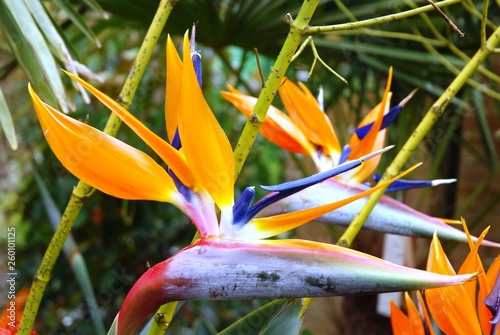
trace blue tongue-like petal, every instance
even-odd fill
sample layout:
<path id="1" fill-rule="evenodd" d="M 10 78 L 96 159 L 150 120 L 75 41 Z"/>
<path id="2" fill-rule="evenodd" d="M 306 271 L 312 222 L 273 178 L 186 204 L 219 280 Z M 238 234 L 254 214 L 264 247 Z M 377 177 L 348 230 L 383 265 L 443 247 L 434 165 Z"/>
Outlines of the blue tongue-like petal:
<path id="1" fill-rule="evenodd" d="M 202 86 L 202 69 L 201 54 L 199 50 L 195 50 L 195 51 L 191 53 L 191 56 L 195 72 L 199 84 L 201 88 Z"/>
<path id="2" fill-rule="evenodd" d="M 500 277 L 498 274 L 493 287 L 491 291 L 485 299 L 484 303 L 489 309 L 493 316 L 490 322 L 493 326 L 492 329 L 491 334 L 497 334 L 498 324 L 500 320 Z"/>
<path id="3" fill-rule="evenodd" d="M 347 161 L 347 159 L 352 150 L 351 149 L 349 146 L 350 145 L 345 145 L 342 149 L 342 151 L 339 160 L 338 164 L 342 164 Z"/>
<path id="4" fill-rule="evenodd" d="M 238 200 L 233 208 L 233 224 L 238 225 L 243 225 L 249 221 L 259 212 L 266 207 L 282 199 L 292 195 L 306 188 L 359 166 L 365 161 L 394 147 L 389 145 L 388 147 L 357 159 L 337 166 L 329 170 L 298 180 L 284 183 L 272 186 L 259 186 L 265 190 L 276 193 L 262 199 L 252 206 L 250 206 L 255 194 L 255 190 L 246 189 Z"/>
<path id="5" fill-rule="evenodd" d="M 382 124 L 380 130 L 387 128 L 397 117 L 402 109 L 405 105 L 413 96 L 417 92 L 414 89 L 411 93 L 396 106 L 390 109 L 390 111 L 383 117 Z M 367 135 L 374 123 L 373 122 L 358 128 L 354 131 L 360 140 L 364 138 Z"/>
<path id="6" fill-rule="evenodd" d="M 400 179 L 390 184 L 386 191 L 386 192 L 390 192 L 403 191 L 417 188 L 430 187 L 439 185 L 444 184 L 453 183 L 457 181 L 456 179 L 447 179 L 425 180 L 404 180 Z M 375 174 L 373 177 L 377 184 L 381 178 L 381 174 Z"/>
<path id="7" fill-rule="evenodd" d="M 233 207 L 233 224 L 236 225 L 247 223 L 246 219 L 252 205 L 253 201 L 255 197 L 255 187 L 247 187 L 235 203 Z"/>
<path id="8" fill-rule="evenodd" d="M 402 109 L 402 105 L 398 105 L 392 108 L 391 108 L 389 112 L 383 116 L 382 124 L 380 130 L 382 130 L 386 128 L 395 120 L 399 113 Z M 374 123 L 374 122 L 368 124 L 358 128 L 354 131 L 360 140 L 364 138 L 368 133 L 372 127 Z"/>

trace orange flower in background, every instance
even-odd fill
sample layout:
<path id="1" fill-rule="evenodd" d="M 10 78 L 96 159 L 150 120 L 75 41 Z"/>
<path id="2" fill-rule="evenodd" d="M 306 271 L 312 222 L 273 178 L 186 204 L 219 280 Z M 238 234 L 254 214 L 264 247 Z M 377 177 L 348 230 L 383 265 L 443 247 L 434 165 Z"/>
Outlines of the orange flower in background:
<path id="1" fill-rule="evenodd" d="M 478 253 L 478 249 L 489 228 L 480 235 L 476 243 L 473 243 L 464 222 L 464 228 L 469 238 L 470 252 L 460 268 L 457 274 L 476 272 L 477 277 L 469 282 L 452 286 L 424 290 L 424 299 L 419 292 L 420 309 L 424 313 L 423 318 L 417 310 L 406 292 L 405 299 L 407 310 L 407 314 L 401 311 L 395 304 L 391 302 L 391 322 L 394 334 L 424 334 L 423 329 L 428 329 L 433 334 L 431 320 L 428 313 L 437 326 L 446 334 L 451 335 L 455 334 L 480 335 L 499 334 L 498 330 L 499 292 L 497 280 L 500 267 L 500 256 L 496 258 L 486 273 Z M 449 262 L 442 248 L 439 239 L 435 236 L 432 241 L 427 264 L 427 271 L 442 274 L 455 275 L 455 271 Z"/>
<path id="2" fill-rule="evenodd" d="M 1 314 L 0 319 L 0 335 L 14 335 L 18 333 L 18 326 L 20 322 L 22 316 L 22 312 L 27 299 L 28 298 L 29 290 L 28 288 L 24 288 L 15 294 L 15 299 L 11 300 L 8 300 Z M 30 335 L 38 335 L 33 329 Z"/>
<path id="3" fill-rule="evenodd" d="M 396 107 L 391 110 L 389 108 L 391 96 L 390 87 L 392 79 L 392 69 L 391 67 L 382 101 L 371 110 L 358 126 L 357 132 L 353 133 L 348 144 L 342 149 L 331 122 L 314 96 L 303 83 L 294 84 L 291 80 L 285 79 L 279 89 L 279 93 L 288 115 L 273 106 L 268 110 L 261 132 L 267 139 L 286 150 L 296 153 L 310 156 L 313 160 L 319 171 L 327 170 L 344 162 L 356 159 L 371 152 L 382 149 L 385 136 L 385 129 L 395 118 L 406 102 L 410 99 L 414 92 Z M 257 99 L 243 94 L 229 85 L 229 92 L 221 92 L 222 96 L 233 104 L 246 116 L 250 115 Z M 379 162 L 378 157 L 363 166 L 342 177 L 336 177 L 340 180 L 361 183 L 374 171 Z"/>
<path id="4" fill-rule="evenodd" d="M 406 104 L 416 92 L 416 89 L 394 107 L 390 108 L 391 96 L 392 68 L 390 68 L 382 99 L 363 119 L 352 134 L 348 143 L 342 147 L 330 121 L 322 106 L 303 83 L 294 84 L 290 79 L 285 79 L 279 89 L 279 93 L 287 114 L 273 106 L 269 108 L 260 131 L 262 135 L 271 142 L 290 152 L 311 157 L 319 172 L 356 159 L 383 147 L 387 128 L 396 118 Z M 373 210 L 363 226 L 365 229 L 394 234 L 432 238 L 435 231 L 441 239 L 467 242 L 467 234 L 447 224 L 456 221 L 432 217 L 413 209 L 406 205 L 387 196 L 383 196 Z M 367 161 L 364 165 L 332 178 L 269 206 L 262 214 L 279 214 L 300 210 L 307 206 L 321 205 L 334 199 L 339 199 L 348 194 L 353 195 L 366 190 L 365 180 L 374 172 L 380 160 L 379 156 Z M 348 226 L 360 211 L 366 200 L 362 199 L 315 219 L 324 223 Z M 231 103 L 242 113 L 249 117 L 258 99 L 247 95 L 228 85 L 229 92 L 221 92 L 222 96 Z M 433 186 L 455 182 L 455 179 L 438 179 L 436 180 L 398 180 L 390 184 L 386 192 L 402 191 L 414 188 Z M 484 240 L 482 244 L 496 247 L 500 247 L 499 243 Z M 380 175 L 374 175 L 374 180 L 378 182 Z"/>

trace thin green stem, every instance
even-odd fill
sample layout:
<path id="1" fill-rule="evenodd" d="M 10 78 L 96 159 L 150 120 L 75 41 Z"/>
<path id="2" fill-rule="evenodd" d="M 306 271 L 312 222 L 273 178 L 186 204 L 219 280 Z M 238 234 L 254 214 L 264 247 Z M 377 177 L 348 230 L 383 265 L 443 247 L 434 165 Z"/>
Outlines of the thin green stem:
<path id="1" fill-rule="evenodd" d="M 455 55 L 466 62 L 470 61 L 470 57 L 447 39 L 446 37 L 442 35 L 432 22 L 427 14 L 421 14 L 422 19 L 435 37 L 440 41 L 444 43 Z M 497 75 L 483 66 L 483 65 L 478 66 L 478 70 L 481 74 L 494 81 L 500 84 L 500 76 Z M 410 0 L 405 0 L 406 4 L 414 8 L 418 7 Z M 425 43 L 426 40 L 423 40 L 420 42 Z"/>
<path id="2" fill-rule="evenodd" d="M 481 44 L 485 43 L 486 39 L 486 26 L 488 10 L 489 0 L 484 0 L 483 5 L 482 15 L 481 22 L 480 36 L 481 38 Z"/>
<path id="3" fill-rule="evenodd" d="M 461 3 L 464 8 L 472 15 L 477 18 L 481 20 L 485 19 L 485 24 L 491 29 L 495 30 L 497 26 L 497 25 L 486 17 L 483 17 L 483 13 L 478 11 L 475 6 L 475 5 L 472 1 L 468 0 Z"/>
<path id="4" fill-rule="evenodd" d="M 359 31 L 352 31 L 350 30 L 340 31 L 335 34 L 339 36 L 346 35 L 365 35 L 386 38 L 405 40 L 417 42 L 425 42 L 430 44 L 434 46 L 441 47 L 447 44 L 439 40 L 423 37 L 425 36 L 417 36 L 413 34 L 388 31 L 364 28 Z"/>
<path id="5" fill-rule="evenodd" d="M 318 61 L 329 71 L 340 80 L 346 84 L 347 86 L 348 84 L 347 80 L 335 71 L 323 61 L 318 52 L 315 46 L 312 36 L 310 36 L 306 38 L 306 39 L 301 45 L 298 49 L 297 51 L 292 58 L 291 61 L 292 62 L 304 51 L 306 46 L 309 44 L 311 45 L 311 49 L 313 53 L 314 57 L 314 60 L 308 75 L 308 78 L 310 78 L 313 72 L 316 62 L 317 61 Z"/>
<path id="6" fill-rule="evenodd" d="M 500 41 L 500 28 L 497 28 L 487 41 L 481 47 L 439 98 L 428 111 L 423 119 L 409 138 L 384 174 L 381 181 L 385 181 L 394 176 L 400 171 L 414 151 L 434 124 L 442 114 L 448 104 L 455 96 L 478 67 L 493 51 L 496 46 Z M 346 230 L 337 243 L 343 246 L 350 246 L 352 242 L 359 232 L 370 213 L 384 193 L 387 188 L 383 188 L 372 194 L 361 210 Z"/>
<path id="7" fill-rule="evenodd" d="M 417 15 L 423 13 L 434 10 L 434 7 L 430 5 L 428 5 L 395 14 L 391 14 L 371 19 L 341 24 L 320 26 L 308 26 L 303 33 L 307 34 L 326 33 L 339 31 L 346 30 L 351 30 L 360 28 L 370 26 L 391 22 L 403 19 Z M 464 0 L 444 0 L 435 4 L 440 8 L 452 5 L 460 2 Z"/>
<path id="8" fill-rule="evenodd" d="M 253 110 L 246 123 L 234 151 L 236 175 L 240 175 L 239 174 L 244 163 L 264 121 L 267 112 L 277 92 L 285 73 L 289 66 L 292 58 L 300 43 L 303 37 L 314 12 L 319 4 L 319 0 L 312 1 L 304 1 L 294 21 L 287 13 L 287 18 L 290 25 L 290 30 L 282 48 L 261 91 Z"/>
<path id="9" fill-rule="evenodd" d="M 460 71 L 457 67 L 452 64 L 444 57 L 432 46 L 424 41 L 422 43 L 427 50 L 449 71 L 455 75 L 459 75 Z M 500 100 L 500 94 L 497 92 L 489 88 L 484 86 L 480 83 L 470 78 L 465 82 L 469 85 L 480 92 L 485 94 L 495 99 Z M 420 33 L 418 29 L 414 29 L 415 33 L 420 36 Z"/>
<path id="10" fill-rule="evenodd" d="M 40 266 L 35 274 L 31 289 L 27 300 L 20 325 L 18 334 L 22 335 L 26 335 L 30 334 L 32 328 L 45 290 L 50 278 L 55 263 L 78 215 L 86 199 L 92 192 L 92 188 L 86 183 L 79 181 L 72 193 L 57 229 L 50 242 L 45 253 Z M 179 0 L 162 0 L 137 56 L 132 69 L 127 79 L 117 100 L 126 108 L 130 106 L 141 78 L 149 61 L 155 45 L 162 31 L 166 21 L 172 10 L 175 4 Z M 121 123 L 120 119 L 115 114 L 111 114 L 104 131 L 111 136 L 115 136 Z"/>

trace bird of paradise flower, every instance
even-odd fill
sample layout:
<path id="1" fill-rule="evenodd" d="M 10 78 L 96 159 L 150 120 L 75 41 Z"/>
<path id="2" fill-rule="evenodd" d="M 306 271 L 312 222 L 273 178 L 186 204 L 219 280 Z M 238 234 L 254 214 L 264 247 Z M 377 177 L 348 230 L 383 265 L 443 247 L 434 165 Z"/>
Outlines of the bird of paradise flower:
<path id="1" fill-rule="evenodd" d="M 67 73 L 116 114 L 153 149 L 169 168 L 165 169 L 144 153 L 88 125 L 70 118 L 41 101 L 30 86 L 30 94 L 43 131 L 51 149 L 69 171 L 95 188 L 114 196 L 127 199 L 146 199 L 172 203 L 189 217 L 199 232 L 200 238 L 170 258 L 150 268 L 134 285 L 127 296 L 111 330 L 118 334 L 131 334 L 136 332 L 147 317 L 161 305 L 170 301 L 194 299 L 233 299 L 329 296 L 356 293 L 419 289 L 459 283 L 470 279 L 472 275 L 444 276 L 395 265 L 372 256 L 337 246 L 302 240 L 263 240 L 292 229 L 374 191 L 377 187 L 329 204 L 284 214 L 256 218 L 257 214 L 270 204 L 338 174 L 361 165 L 376 154 L 369 154 L 313 176 L 297 181 L 264 188 L 274 194 L 253 204 L 255 192 L 253 188 L 247 188 L 238 200 L 234 202 L 234 162 L 230 144 L 203 96 L 191 57 L 187 33 L 183 41 L 184 54 L 181 60 L 170 38 L 167 42 L 166 126 L 170 143 L 166 142 L 148 129 L 115 101 L 78 77 Z M 199 54 L 193 53 L 194 60 L 199 61 Z M 218 217 L 216 207 L 221 211 Z"/>
<path id="2" fill-rule="evenodd" d="M 319 172 L 323 171 L 348 161 L 354 160 L 370 152 L 381 149 L 384 143 L 386 129 L 394 120 L 416 91 L 412 92 L 395 107 L 390 109 L 392 72 L 391 67 L 382 100 L 366 115 L 352 135 L 348 144 L 342 148 L 332 125 L 322 106 L 304 84 L 299 82 L 298 86 L 288 79 L 284 80 L 278 91 L 288 115 L 272 105 L 269 109 L 261 130 L 262 135 L 275 144 L 288 151 L 311 157 Z M 445 220 L 431 217 L 413 209 L 387 196 L 383 196 L 364 224 L 364 228 L 387 233 L 431 238 L 435 230 L 440 238 L 445 239 L 466 242 L 467 238 L 465 233 L 447 224 Z M 262 214 L 269 215 L 290 212 L 303 209 L 305 205 L 316 206 L 364 191 L 368 188 L 363 182 L 376 168 L 380 160 L 378 156 L 359 167 L 302 191 L 292 196 L 275 203 L 264 210 Z M 317 221 L 334 224 L 349 225 L 367 200 L 359 200 L 318 218 Z M 228 85 L 229 92 L 221 92 L 222 96 L 246 116 L 250 115 L 257 99 L 247 95 Z M 388 191 L 399 191 L 418 187 L 433 186 L 456 181 L 453 178 L 429 181 L 418 181 L 398 180 L 389 186 Z M 500 247 L 498 243 L 483 241 L 485 245 Z"/>
<path id="3" fill-rule="evenodd" d="M 486 273 L 478 253 L 480 243 L 484 238 L 489 228 L 482 233 L 475 244 L 471 239 L 464 222 L 465 231 L 469 239 L 470 251 L 457 273 L 477 272 L 478 276 L 472 281 L 454 286 L 424 290 L 424 295 L 417 293 L 421 314 L 406 291 L 405 293 L 406 313 L 402 312 L 391 300 L 391 322 L 394 335 L 405 334 L 435 334 L 431 320 L 432 318 L 440 330 L 449 335 L 460 334 L 480 335 L 485 334 L 498 334 L 498 324 L 500 313 L 499 297 L 500 289 L 500 280 L 498 276 L 500 267 L 500 257 L 495 258 Z M 450 264 L 437 236 L 433 237 L 427 263 L 427 270 L 436 273 L 452 275 L 456 272 Z"/>

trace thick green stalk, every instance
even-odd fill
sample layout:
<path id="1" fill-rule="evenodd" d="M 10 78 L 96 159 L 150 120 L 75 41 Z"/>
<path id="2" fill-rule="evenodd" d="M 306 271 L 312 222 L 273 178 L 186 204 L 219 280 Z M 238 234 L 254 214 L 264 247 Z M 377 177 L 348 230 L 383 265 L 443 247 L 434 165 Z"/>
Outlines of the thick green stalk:
<path id="1" fill-rule="evenodd" d="M 45 290 L 50 278 L 55 263 L 78 215 L 86 199 L 92 191 L 92 187 L 80 180 L 73 191 L 57 229 L 53 236 L 45 253 L 40 266 L 35 274 L 31 289 L 25 307 L 20 325 L 18 334 L 23 335 L 28 335 L 32 328 Z M 132 69 L 127 79 L 117 100 L 127 109 L 130 105 L 134 95 L 153 51 L 154 47 L 175 4 L 179 0 L 162 0 L 137 56 Z M 115 136 L 121 123 L 120 119 L 113 113 L 110 117 L 104 130 L 109 135 Z"/>
<path id="2" fill-rule="evenodd" d="M 238 175 L 258 134 L 263 123 L 268 110 L 277 92 L 285 73 L 289 66 L 292 58 L 296 51 L 303 37 L 314 12 L 319 4 L 319 0 L 312 1 L 304 1 L 299 11 L 297 16 L 294 21 L 287 13 L 287 19 L 290 25 L 290 30 L 282 48 L 260 94 L 251 114 L 246 123 L 234 151 L 236 175 Z"/>
<path id="3" fill-rule="evenodd" d="M 433 105 L 399 152 L 384 174 L 380 182 L 385 181 L 394 176 L 401 170 L 408 159 L 418 146 L 428 132 L 444 111 L 449 103 L 472 75 L 478 67 L 493 51 L 496 46 L 500 41 L 500 27 L 498 27 L 485 43 L 481 47 L 457 76 L 445 91 Z M 343 246 L 350 246 L 352 242 L 363 226 L 364 223 L 374 207 L 385 192 L 386 188 L 382 188 L 372 194 L 360 212 L 346 230 L 337 243 Z"/>

